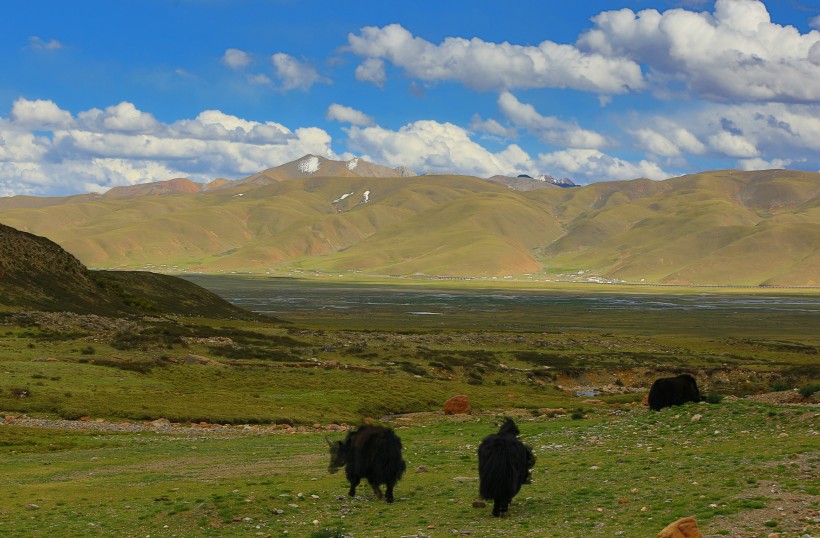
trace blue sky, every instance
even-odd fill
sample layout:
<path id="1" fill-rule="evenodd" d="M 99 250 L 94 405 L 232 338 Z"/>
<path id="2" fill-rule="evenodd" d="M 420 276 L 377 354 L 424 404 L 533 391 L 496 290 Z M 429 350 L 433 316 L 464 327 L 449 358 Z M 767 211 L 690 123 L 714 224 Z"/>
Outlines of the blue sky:
<path id="1" fill-rule="evenodd" d="M 486 177 L 496 174 L 548 174 L 585 183 L 641 177 L 659 179 L 716 168 L 820 170 L 820 5 L 816 1 L 700 0 L 618 0 L 350 2 L 251 0 L 60 1 L 5 2 L 0 22 L 0 194 L 65 195 L 182 176 L 205 182 L 218 177 L 239 178 L 311 153 L 337 159 L 363 157 L 382 164 L 407 166 L 420 173 L 461 173 Z"/>

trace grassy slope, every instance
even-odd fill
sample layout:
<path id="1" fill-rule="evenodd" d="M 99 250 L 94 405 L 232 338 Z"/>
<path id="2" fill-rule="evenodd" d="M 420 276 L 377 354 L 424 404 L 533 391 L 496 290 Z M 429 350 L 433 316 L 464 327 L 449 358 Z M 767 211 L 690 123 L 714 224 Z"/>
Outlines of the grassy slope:
<path id="1" fill-rule="evenodd" d="M 145 197 L 135 199 L 65 203 L 17 209 L 0 209 L 1 222 L 50 237 L 92 267 L 172 266 L 219 271 L 248 271 L 285 270 L 293 266 L 331 271 L 356 270 L 379 274 L 434 274 L 471 276 L 534 273 L 543 267 L 552 273 L 584 270 L 615 278 L 677 283 L 814 285 L 820 272 L 817 228 L 820 224 L 820 189 L 816 174 L 786 171 L 743 172 L 716 171 L 657 182 L 640 180 L 594 184 L 580 188 L 516 192 L 494 183 L 461 176 L 427 176 L 411 178 L 313 178 L 283 181 L 255 188 L 245 185 L 204 194 Z M 369 191 L 369 203 L 362 203 L 365 191 Z"/>

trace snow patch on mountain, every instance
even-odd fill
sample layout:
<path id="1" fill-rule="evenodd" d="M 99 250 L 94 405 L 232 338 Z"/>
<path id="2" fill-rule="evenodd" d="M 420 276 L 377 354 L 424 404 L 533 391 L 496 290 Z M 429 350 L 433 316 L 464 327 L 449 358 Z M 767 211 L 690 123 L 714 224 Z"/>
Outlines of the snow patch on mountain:
<path id="1" fill-rule="evenodd" d="M 363 203 L 365 203 L 365 204 L 369 202 L 370 190 L 366 190 L 363 194 Z"/>
<path id="2" fill-rule="evenodd" d="M 319 170 L 320 164 L 318 157 L 311 155 L 298 162 L 298 170 L 303 173 L 308 174 L 312 174 Z"/>
<path id="3" fill-rule="evenodd" d="M 347 166 L 348 170 L 353 171 L 358 165 L 359 158 L 355 158 L 353 159 L 352 159 L 347 162 Z"/>
<path id="4" fill-rule="evenodd" d="M 344 200 L 348 197 L 354 194 L 354 192 L 352 192 L 344 194 L 332 202 L 334 204 L 338 203 Z"/>

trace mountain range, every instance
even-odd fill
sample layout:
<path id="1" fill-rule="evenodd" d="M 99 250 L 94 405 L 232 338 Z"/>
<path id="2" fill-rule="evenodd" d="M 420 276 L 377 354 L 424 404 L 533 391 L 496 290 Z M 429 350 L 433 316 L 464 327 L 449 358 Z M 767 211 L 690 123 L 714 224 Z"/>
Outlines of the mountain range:
<path id="1" fill-rule="evenodd" d="M 313 155 L 237 180 L 218 179 L 203 185 L 183 178 L 113 189 L 106 193 L 57 198 L 16 197 L 0 198 L 0 223 L 50 238 L 93 268 L 220 272 L 357 271 L 365 274 L 488 277 L 531 275 L 535 278 L 565 278 L 581 274 L 588 278 L 653 283 L 686 284 L 820 286 L 820 174 L 788 170 L 707 172 L 658 181 L 644 179 L 597 183 L 568 189 L 543 178 L 497 176 L 489 179 L 451 175 L 412 175 L 408 170 L 385 167 L 362 160 L 334 161 Z"/>

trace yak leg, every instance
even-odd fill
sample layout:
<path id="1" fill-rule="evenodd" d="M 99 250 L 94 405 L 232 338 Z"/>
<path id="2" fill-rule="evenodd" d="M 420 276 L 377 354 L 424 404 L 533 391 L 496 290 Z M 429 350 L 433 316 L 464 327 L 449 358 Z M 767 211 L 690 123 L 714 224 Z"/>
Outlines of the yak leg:
<path id="1" fill-rule="evenodd" d="M 357 486 L 359 485 L 360 479 L 359 477 L 351 477 L 353 478 L 349 478 L 350 482 L 350 488 L 348 494 L 351 497 L 355 497 L 355 491 Z"/>
<path id="2" fill-rule="evenodd" d="M 492 515 L 495 517 L 499 517 L 501 514 L 501 503 L 503 502 L 498 499 L 493 500 L 493 508 Z"/>
<path id="3" fill-rule="evenodd" d="M 383 495 L 381 490 L 379 484 L 373 482 L 369 480 L 368 481 L 374 493 L 378 499 L 382 499 Z"/>
<path id="4" fill-rule="evenodd" d="M 388 483 L 386 487 L 386 500 L 389 504 L 390 503 L 394 502 L 394 498 L 393 491 L 394 484 L 392 483 Z"/>

